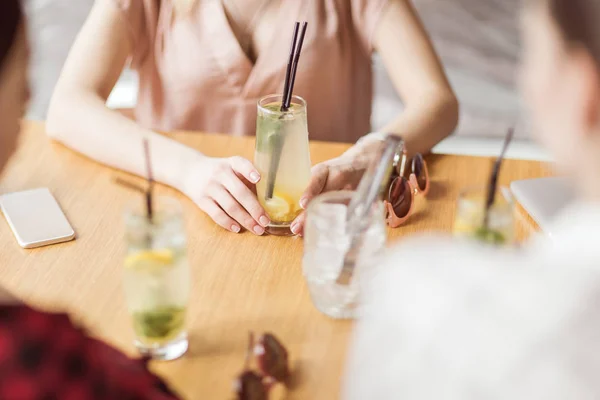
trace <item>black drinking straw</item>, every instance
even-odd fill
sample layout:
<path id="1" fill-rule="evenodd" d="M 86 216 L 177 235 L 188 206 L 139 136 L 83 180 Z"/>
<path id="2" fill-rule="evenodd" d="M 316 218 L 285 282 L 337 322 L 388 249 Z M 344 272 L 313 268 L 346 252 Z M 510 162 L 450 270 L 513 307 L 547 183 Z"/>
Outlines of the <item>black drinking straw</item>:
<path id="1" fill-rule="evenodd" d="M 496 192 L 499 173 L 506 151 L 513 137 L 514 133 L 514 128 L 511 127 L 507 133 L 501 153 L 495 162 L 493 170 L 491 175 L 489 184 L 488 189 L 487 197 L 484 220 L 484 228 L 488 230 L 489 220 L 489 212 L 491 208 L 495 201 Z"/>
<path id="2" fill-rule="evenodd" d="M 151 164 L 151 161 L 148 140 L 145 138 L 143 143 L 144 147 L 144 152 L 147 175 L 146 179 L 148 183 L 147 188 L 145 192 L 146 204 L 147 218 L 149 222 L 152 222 L 153 216 L 153 190 L 154 182 Z"/>
<path id="3" fill-rule="evenodd" d="M 294 58 L 294 54 L 295 52 L 298 34 L 299 26 L 299 22 L 295 22 L 292 42 L 286 71 L 281 108 L 280 109 L 281 112 L 287 111 L 286 102 L 288 95 L 290 84 L 290 80 Z"/>
<path id="4" fill-rule="evenodd" d="M 289 83 L 289 87 L 287 95 L 285 99 L 285 104 L 284 106 L 286 110 L 291 106 L 291 100 L 293 92 L 295 81 L 297 69 L 301 53 L 306 32 L 307 26 L 307 22 L 303 22 L 302 29 L 298 43 L 297 49 L 294 57 L 291 74 L 291 79 Z"/>

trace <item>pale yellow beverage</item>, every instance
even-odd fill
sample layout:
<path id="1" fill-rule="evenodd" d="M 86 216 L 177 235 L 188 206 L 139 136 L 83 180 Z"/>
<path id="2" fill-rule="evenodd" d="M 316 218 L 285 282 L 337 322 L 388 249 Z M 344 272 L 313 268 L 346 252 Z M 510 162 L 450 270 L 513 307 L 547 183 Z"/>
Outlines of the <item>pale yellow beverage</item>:
<path id="1" fill-rule="evenodd" d="M 258 104 L 256 139 L 255 165 L 261 175 L 261 180 L 257 186 L 257 193 L 259 201 L 271 219 L 271 225 L 266 229 L 268 233 L 276 235 L 291 235 L 290 224 L 302 211 L 299 202 L 309 182 L 311 165 L 308 135 L 306 102 L 301 98 L 294 96 L 289 111 L 281 112 L 281 95 L 272 95 L 261 99 Z M 268 189 L 272 181 L 272 192 Z"/>
<path id="2" fill-rule="evenodd" d="M 514 244 L 514 205 L 510 198 L 501 193 L 497 194 L 494 203 L 489 212 L 489 218 L 487 228 L 484 223 L 485 215 L 485 207 L 487 192 L 485 187 L 475 187 L 464 190 L 461 194 L 458 201 L 453 231 L 456 236 L 468 237 L 485 243 L 500 246 Z"/>
<path id="3" fill-rule="evenodd" d="M 146 346 L 161 346 L 169 343 L 184 333 L 185 317 L 189 295 L 189 272 L 184 249 L 171 248 L 167 249 L 146 250 L 130 253 L 125 261 L 124 282 L 129 307 L 133 321 L 133 327 L 139 342 Z"/>
<path id="4" fill-rule="evenodd" d="M 140 207 L 134 207 L 126 212 L 126 233 L 127 253 L 124 260 L 123 277 L 123 286 L 135 336 L 135 344 L 142 355 L 158 360 L 171 360 L 182 356 L 188 348 L 188 340 L 185 327 L 185 319 L 190 293 L 190 273 L 186 253 L 186 239 L 181 209 L 176 201 L 166 198 L 158 198 L 154 203 L 154 213 L 150 221 Z"/>

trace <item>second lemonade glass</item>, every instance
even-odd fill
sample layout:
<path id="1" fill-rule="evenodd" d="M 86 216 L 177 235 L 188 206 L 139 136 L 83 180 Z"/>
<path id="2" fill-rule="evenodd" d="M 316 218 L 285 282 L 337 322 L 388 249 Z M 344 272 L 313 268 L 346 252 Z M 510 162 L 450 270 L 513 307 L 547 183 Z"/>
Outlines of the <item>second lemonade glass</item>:
<path id="1" fill-rule="evenodd" d="M 457 207 L 456 216 L 453 229 L 455 236 L 472 238 L 485 243 L 500 246 L 513 244 L 515 239 L 514 210 L 514 204 L 511 197 L 501 189 L 496 195 L 496 200 L 489 210 L 489 220 L 486 228 L 484 220 L 485 215 L 487 192 L 488 188 L 483 186 L 476 186 L 464 189 L 459 196 Z"/>
<path id="2" fill-rule="evenodd" d="M 150 222 L 145 211 L 145 203 L 140 201 L 134 203 L 125 213 L 127 253 L 124 265 L 123 283 L 128 307 L 132 317 L 135 336 L 135 344 L 142 355 L 158 360 L 172 360 L 181 356 L 187 351 L 188 341 L 185 326 L 185 316 L 189 301 L 190 283 L 190 273 L 186 253 L 186 238 L 181 208 L 178 202 L 169 198 L 157 198 L 154 204 L 154 214 Z"/>
<path id="3" fill-rule="evenodd" d="M 299 202 L 310 180 L 311 168 L 307 121 L 307 108 L 305 100 L 297 96 L 292 96 L 290 108 L 286 111 L 281 111 L 282 95 L 270 95 L 259 100 L 257 114 L 255 165 L 261 175 L 261 179 L 257 186 L 257 194 L 259 202 L 267 213 L 271 221 L 266 230 L 269 234 L 278 235 L 291 235 L 290 224 L 302 211 Z"/>

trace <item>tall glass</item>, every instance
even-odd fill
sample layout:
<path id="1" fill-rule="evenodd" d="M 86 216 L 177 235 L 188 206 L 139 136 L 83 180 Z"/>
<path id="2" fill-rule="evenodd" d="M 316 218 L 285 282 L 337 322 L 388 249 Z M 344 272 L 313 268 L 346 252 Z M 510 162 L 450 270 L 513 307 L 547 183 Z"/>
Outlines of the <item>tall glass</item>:
<path id="1" fill-rule="evenodd" d="M 346 218 L 348 206 L 355 192 L 341 191 L 328 193 L 315 198 L 308 207 L 305 229 L 303 271 L 314 305 L 323 313 L 334 318 L 353 318 L 357 316 L 361 286 L 376 266 L 384 250 L 387 234 L 382 202 L 376 202 L 368 216 L 368 226 L 359 251 L 353 276 L 349 285 L 337 284 L 337 280 L 341 272 L 345 256 L 351 244 L 351 237 L 348 230 Z"/>
<path id="2" fill-rule="evenodd" d="M 185 326 L 185 317 L 189 299 L 190 274 L 186 254 L 186 239 L 180 204 L 174 200 L 167 198 L 156 198 L 152 222 L 146 216 L 145 202 L 141 201 L 125 211 L 127 253 L 124 264 L 124 273 L 123 280 L 126 299 L 132 318 L 136 338 L 135 344 L 141 354 L 159 360 L 171 360 L 180 357 L 187 351 L 188 341 Z"/>
<path id="3" fill-rule="evenodd" d="M 485 209 L 485 205 L 487 197 L 487 186 L 477 186 L 463 190 L 459 196 L 457 205 L 456 216 L 453 230 L 455 235 L 472 238 L 493 245 L 509 245 L 514 243 L 515 234 L 514 217 L 514 204 L 510 195 L 505 193 L 501 190 L 497 192 L 494 203 L 489 212 L 489 218 L 488 225 L 486 228 L 484 223 Z"/>
<path id="4" fill-rule="evenodd" d="M 271 223 L 266 230 L 269 234 L 278 235 L 291 235 L 290 224 L 301 212 L 299 201 L 310 180 L 311 163 L 309 149 L 306 102 L 298 96 L 293 96 L 290 108 L 287 112 L 280 111 L 282 95 L 269 95 L 258 101 L 256 138 L 255 165 L 261 175 L 261 180 L 257 186 L 257 193 L 259 201 L 271 219 Z"/>

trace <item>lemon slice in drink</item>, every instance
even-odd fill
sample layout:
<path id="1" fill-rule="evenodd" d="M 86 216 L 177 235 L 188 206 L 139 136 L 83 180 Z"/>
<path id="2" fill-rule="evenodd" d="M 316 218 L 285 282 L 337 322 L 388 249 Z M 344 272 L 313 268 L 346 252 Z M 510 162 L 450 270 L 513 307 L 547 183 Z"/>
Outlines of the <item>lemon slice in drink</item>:
<path id="1" fill-rule="evenodd" d="M 163 249 L 159 250 L 146 250 L 131 254 L 125 260 L 125 267 L 128 268 L 150 270 L 158 270 L 173 263 L 174 257 L 173 252 L 168 249 Z"/>
<path id="2" fill-rule="evenodd" d="M 291 222 L 296 216 L 296 208 L 293 200 L 288 196 L 282 193 L 278 192 L 274 192 L 272 198 L 265 200 L 265 210 L 268 214 L 271 219 L 275 222 Z"/>
<path id="3" fill-rule="evenodd" d="M 469 234 L 473 233 L 476 229 L 476 228 L 473 224 L 466 221 L 462 219 L 457 219 L 454 224 L 453 229 L 453 233 L 456 234 Z"/>

